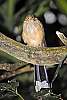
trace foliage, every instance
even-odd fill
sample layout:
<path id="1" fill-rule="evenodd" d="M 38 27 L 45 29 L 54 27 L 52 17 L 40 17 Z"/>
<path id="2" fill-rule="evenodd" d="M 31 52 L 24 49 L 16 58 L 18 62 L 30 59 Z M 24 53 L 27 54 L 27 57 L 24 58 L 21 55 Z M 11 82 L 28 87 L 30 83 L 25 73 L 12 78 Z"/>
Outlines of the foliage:
<path id="1" fill-rule="evenodd" d="M 67 65 L 63 65 L 59 72 L 58 76 L 54 83 L 53 84 L 52 93 L 55 93 L 56 95 L 49 93 L 49 91 L 43 91 L 37 94 L 37 93 L 34 94 L 33 92 L 35 92 L 34 90 L 33 79 L 33 69 L 31 70 L 30 66 L 34 66 L 32 65 L 30 63 L 28 68 L 27 65 L 28 64 L 23 62 L 23 67 L 21 62 L 16 59 L 12 56 L 10 56 L 2 52 L 0 52 L 0 62 L 1 64 L 8 63 L 5 65 L 14 64 L 10 66 L 13 66 L 12 69 L 8 69 L 8 72 L 5 68 L 5 70 L 1 69 L 3 70 L 0 69 L 0 79 L 4 76 L 10 76 L 4 79 L 6 80 L 4 80 L 0 81 L 0 99 L 3 99 L 8 97 L 8 100 L 11 96 L 13 99 L 23 100 L 23 96 L 25 99 L 26 100 L 32 100 L 36 99 L 41 100 L 39 99 L 54 100 L 59 100 L 60 97 L 61 96 L 56 94 L 62 94 L 63 98 L 64 96 L 66 100 L 67 98 L 67 88 L 66 84 L 67 78 L 67 72 L 66 74 L 67 69 Z M 53 1 L 55 5 L 60 13 L 65 13 L 63 14 L 67 15 L 67 0 L 25 0 L 26 1 L 20 0 L 0 0 L 0 30 L 2 33 L 3 31 L 5 35 L 9 36 L 14 39 L 15 35 L 15 34 L 14 30 L 16 26 L 19 28 L 18 33 L 21 33 L 22 29 L 22 26 L 25 16 L 29 14 L 34 15 L 38 17 L 42 17 L 45 12 L 50 9 L 50 2 Z M 60 30 L 66 34 L 67 32 L 67 25 L 66 27 L 62 27 Z M 48 70 L 51 70 L 53 74 L 54 72 L 52 71 L 56 68 L 52 68 Z M 33 50 L 33 47 L 31 51 L 31 53 L 29 49 L 29 53 L 31 54 Z M 15 81 L 12 81 L 12 80 L 15 76 Z M 55 66 L 50 66 L 53 67 L 57 67 L 57 65 L 53 65 Z M 25 68 L 25 66 L 27 69 L 23 69 L 22 71 L 22 67 Z M 17 70 L 21 68 L 21 71 L 19 71 Z M 17 69 L 13 69 L 14 66 Z M 23 72 L 22 74 L 21 74 L 18 72 Z M 30 57 L 30 55 L 29 54 L 28 58 Z M 28 71 L 29 69 L 30 68 L 30 71 Z M 26 72 L 23 71 L 27 70 Z M 18 61 L 19 63 L 19 64 L 17 63 Z M 57 83 L 61 82 L 60 83 L 60 84 Z M 19 42 L 18 44 L 20 45 Z M 18 76 L 17 73 L 19 74 Z M 28 61 L 28 59 L 26 60 Z M 12 72 L 13 70 L 13 74 Z M 19 90 L 19 94 L 18 92 Z M 6 52 L 7 54 L 7 51 Z"/>

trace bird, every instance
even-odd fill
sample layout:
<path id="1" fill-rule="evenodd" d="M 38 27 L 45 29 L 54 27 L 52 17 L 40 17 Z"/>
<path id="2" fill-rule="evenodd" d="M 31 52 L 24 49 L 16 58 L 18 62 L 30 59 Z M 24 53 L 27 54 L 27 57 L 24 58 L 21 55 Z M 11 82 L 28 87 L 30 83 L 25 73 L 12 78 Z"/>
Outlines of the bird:
<path id="1" fill-rule="evenodd" d="M 24 41 L 24 44 L 25 42 L 28 46 L 39 47 L 45 47 L 46 45 L 45 34 L 44 29 L 42 23 L 37 19 L 39 18 L 37 18 L 32 15 L 30 15 L 26 16 L 26 17 L 23 24 L 23 28 L 22 37 Z"/>
<path id="2" fill-rule="evenodd" d="M 28 15 L 28 16 L 26 16 L 25 20 L 24 20 L 24 22 L 23 22 L 23 31 L 22 31 L 22 38 L 25 44 L 26 43 L 29 46 L 35 47 L 38 48 L 38 47 L 46 47 L 45 32 L 44 32 L 44 28 L 41 22 L 40 22 L 40 20 L 39 21 L 38 18 L 33 16 L 33 15 Z M 40 79 L 39 68 L 40 67 L 39 64 L 37 64 L 35 65 L 36 70 L 35 70 L 37 72 L 37 80 L 38 82 L 41 82 L 41 79 Z M 36 91 L 40 91 L 40 89 L 38 90 L 36 89 Z M 46 70 L 46 67 L 45 67 L 45 70 Z M 47 76 L 47 75 L 44 75 Z M 41 70 L 41 69 L 40 69 Z M 46 74 L 46 73 L 45 73 Z"/>

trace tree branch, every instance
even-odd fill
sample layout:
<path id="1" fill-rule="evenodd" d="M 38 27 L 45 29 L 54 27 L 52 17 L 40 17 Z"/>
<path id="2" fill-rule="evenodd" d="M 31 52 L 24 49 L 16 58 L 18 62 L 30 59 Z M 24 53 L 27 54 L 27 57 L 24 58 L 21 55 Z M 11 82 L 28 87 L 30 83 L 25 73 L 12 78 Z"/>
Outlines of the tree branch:
<path id="1" fill-rule="evenodd" d="M 50 65 L 46 67 L 50 68 L 54 66 L 50 66 L 52 65 L 60 63 L 60 61 L 62 61 L 67 54 L 67 47 L 66 46 L 58 47 L 52 47 L 40 48 L 42 47 L 36 48 L 27 46 L 17 42 L 9 38 L 1 33 L 0 34 L 0 49 L 1 51 L 6 53 L 7 54 L 8 54 L 13 57 L 17 58 L 18 60 L 23 61 L 27 63 L 30 63 L 36 65 L 34 64 L 45 65 Z"/>

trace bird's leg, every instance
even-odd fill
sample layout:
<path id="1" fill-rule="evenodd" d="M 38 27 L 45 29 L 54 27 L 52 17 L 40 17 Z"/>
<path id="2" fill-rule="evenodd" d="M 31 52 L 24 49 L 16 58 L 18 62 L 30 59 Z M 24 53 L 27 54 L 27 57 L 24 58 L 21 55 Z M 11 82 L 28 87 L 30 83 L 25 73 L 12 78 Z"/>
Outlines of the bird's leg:
<path id="1" fill-rule="evenodd" d="M 45 77 L 47 82 L 48 82 L 48 78 L 46 66 L 44 65 Z"/>
<path id="2" fill-rule="evenodd" d="M 41 81 L 40 76 L 40 71 L 38 63 L 36 66 L 36 72 L 37 76 L 36 74 L 37 80 L 37 81 Z"/>
<path id="3" fill-rule="evenodd" d="M 40 74 L 44 75 L 43 74 L 43 73 L 41 69 L 40 70 L 40 66 L 39 65 L 35 65 L 35 69 L 34 73 L 35 73 L 34 77 L 35 81 L 35 88 L 36 92 L 38 92 L 42 89 L 44 89 L 42 88 L 46 89 L 50 88 L 48 80 L 48 77 L 46 67 L 44 65 L 44 70 L 43 71 L 45 72 L 44 76 L 45 75 L 44 79 L 45 78 L 42 82 L 41 76 L 42 77 Z M 42 67 L 41 66 L 41 68 L 42 68 Z M 40 72 L 41 72 L 42 73 L 40 73 Z"/>
<path id="4" fill-rule="evenodd" d="M 35 88 L 36 92 L 40 91 L 41 87 L 41 83 L 40 85 L 41 82 L 39 69 L 39 65 L 38 64 L 33 67 L 35 68 L 34 72 L 35 76 L 34 74 L 35 84 Z"/>
<path id="5" fill-rule="evenodd" d="M 46 89 L 50 88 L 48 77 L 46 66 L 44 64 L 44 74 L 45 72 L 44 76 L 45 78 L 42 82 L 42 88 L 48 88 Z"/>

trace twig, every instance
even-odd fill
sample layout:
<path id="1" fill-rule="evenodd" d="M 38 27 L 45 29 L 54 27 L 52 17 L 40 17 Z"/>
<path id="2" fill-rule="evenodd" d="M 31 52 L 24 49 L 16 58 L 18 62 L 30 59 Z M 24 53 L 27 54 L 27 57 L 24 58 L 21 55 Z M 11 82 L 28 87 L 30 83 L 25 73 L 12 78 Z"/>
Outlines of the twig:
<path id="1" fill-rule="evenodd" d="M 4 63 L 2 64 L 1 62 L 0 66 L 0 70 L 12 71 L 20 68 L 23 67 L 22 64 L 23 63 L 18 62 L 20 63 L 8 64 L 10 63 Z M 24 66 L 25 64 L 26 63 L 23 64 Z"/>
<path id="2" fill-rule="evenodd" d="M 29 66 L 31 65 L 26 65 L 25 67 L 21 67 L 13 70 L 7 71 L 7 70 L 3 73 L 5 74 L 0 75 L 0 81 L 4 80 L 5 79 L 9 79 L 7 78 L 13 77 L 22 73 L 33 72 L 34 70 L 34 68 L 32 67 Z M 9 65 L 9 67 L 10 67 L 10 66 Z"/>
<path id="3" fill-rule="evenodd" d="M 66 47 L 67 45 L 67 39 L 64 35 L 64 34 L 58 31 L 56 31 L 56 33 L 59 38 Z"/>

